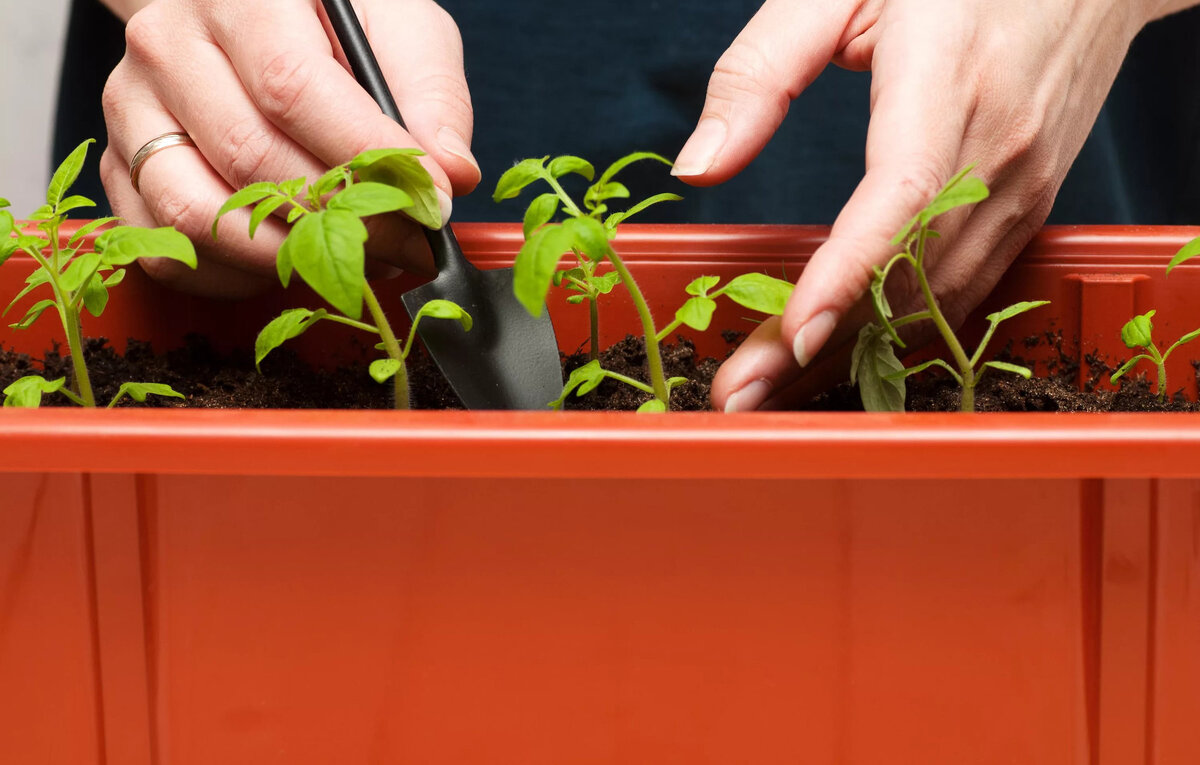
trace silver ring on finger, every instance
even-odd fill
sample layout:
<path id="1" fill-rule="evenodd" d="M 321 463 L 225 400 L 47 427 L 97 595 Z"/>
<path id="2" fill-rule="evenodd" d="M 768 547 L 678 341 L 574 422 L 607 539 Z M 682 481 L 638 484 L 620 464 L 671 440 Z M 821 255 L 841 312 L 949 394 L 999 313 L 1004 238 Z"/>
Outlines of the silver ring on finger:
<path id="1" fill-rule="evenodd" d="M 162 150 L 176 146 L 196 146 L 189 134 L 182 132 L 169 132 L 153 138 L 139 149 L 132 158 L 129 169 L 130 181 L 135 191 L 140 194 L 139 182 L 142 166 L 150 157 Z"/>

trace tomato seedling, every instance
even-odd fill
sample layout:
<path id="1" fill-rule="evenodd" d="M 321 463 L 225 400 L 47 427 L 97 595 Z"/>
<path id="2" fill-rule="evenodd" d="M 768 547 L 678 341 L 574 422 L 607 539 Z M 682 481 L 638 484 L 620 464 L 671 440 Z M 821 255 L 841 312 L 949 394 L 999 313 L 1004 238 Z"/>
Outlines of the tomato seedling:
<path id="1" fill-rule="evenodd" d="M 951 210 L 985 200 L 989 192 L 982 180 L 969 174 L 970 166 L 954 176 L 925 208 L 916 214 L 892 240 L 892 244 L 903 248 L 882 268 L 876 267 L 871 287 L 871 295 L 878 323 L 863 327 L 853 352 L 850 373 L 851 382 L 858 385 L 864 406 L 869 411 L 903 411 L 906 377 L 936 366 L 944 368 L 961 387 L 961 412 L 975 411 L 975 387 L 988 368 L 1020 375 L 1028 380 L 1032 373 L 1024 366 L 997 361 L 983 361 L 984 352 L 1000 322 L 1049 303 L 1045 301 L 1020 302 L 987 316 L 989 326 L 973 354 L 969 356 L 942 312 L 929 284 L 925 268 L 926 245 L 929 239 L 939 235 L 929 227 L 933 219 Z M 901 327 L 923 320 L 931 320 L 952 354 L 953 365 L 942 359 L 934 359 L 906 369 L 896 356 L 893 345 L 906 348 L 897 331 Z M 884 291 L 886 280 L 893 267 L 904 261 L 913 268 L 926 309 L 895 319 Z"/>
<path id="2" fill-rule="evenodd" d="M 621 170 L 637 161 L 652 161 L 672 165 L 665 157 L 649 152 L 635 152 L 613 162 L 597 179 L 591 162 L 573 155 L 524 159 L 502 175 L 492 196 L 496 202 L 517 197 L 525 187 L 542 180 L 552 189 L 532 199 L 524 214 L 524 242 L 514 265 L 514 293 L 532 315 L 540 315 L 551 283 L 581 293 L 568 298 L 569 303 L 589 302 L 591 362 L 571 374 L 559 399 L 549 404 L 558 410 L 569 394 L 585 395 L 608 377 L 653 395 L 638 411 L 667 411 L 671 389 L 687 380 L 683 378 L 665 378 L 659 343 L 682 325 L 701 331 L 708 330 L 718 297 L 724 296 L 749 309 L 780 316 L 793 288 L 792 283 L 757 273 L 739 275 L 718 289 L 719 276 L 702 276 L 691 282 L 685 290 L 691 296 L 676 313 L 672 322 L 659 331 L 639 286 L 612 244 L 621 223 L 657 203 L 681 199 L 677 194 L 655 194 L 620 211 L 609 211 L 611 200 L 630 198 L 630 190 L 614 178 Z M 649 384 L 600 368 L 598 297 L 612 291 L 619 282 L 627 290 L 638 314 L 644 336 L 650 380 Z M 590 183 L 584 193 L 582 207 L 566 192 L 560 179 L 577 173 Z M 561 257 L 571 252 L 577 262 L 572 268 L 558 269 Z M 551 222 L 560 212 L 566 217 L 561 223 Z M 612 272 L 600 273 L 603 264 L 611 264 Z"/>
<path id="3" fill-rule="evenodd" d="M 297 178 L 280 183 L 258 182 L 234 193 L 221 207 L 211 229 L 215 240 L 220 218 L 236 209 L 253 205 L 248 231 L 251 239 L 266 218 L 287 205 L 287 220 L 292 227 L 276 253 L 276 267 L 281 284 L 287 288 L 294 272 L 335 310 L 288 309 L 266 325 L 258 335 L 255 346 L 256 367 L 274 349 L 305 332 L 319 320 L 330 320 L 373 334 L 382 340 L 375 346 L 387 356 L 370 363 L 369 374 L 380 384 L 392 379 L 395 408 L 409 409 L 410 399 L 406 362 L 411 352 L 418 323 L 424 318 L 457 320 L 466 332 L 472 328 L 472 317 L 456 303 L 444 300 L 430 300 L 414 316 L 406 342 L 401 345 L 365 275 L 365 249 L 368 233 L 363 218 L 402 210 L 420 224 L 436 230 L 443 224 L 433 181 L 417 159 L 423 152 L 413 149 L 380 149 L 367 151 L 331 169 L 305 190 L 306 178 Z M 364 304 L 371 320 L 363 321 Z"/>
<path id="4" fill-rule="evenodd" d="M 15 329 L 28 329 L 51 307 L 58 315 L 66 337 L 74 376 L 69 386 L 64 378 L 49 380 L 37 375 L 24 376 L 4 388 L 4 406 L 39 407 L 44 394 L 59 393 L 80 406 L 93 407 L 97 405 L 84 354 L 81 321 L 83 311 L 99 318 L 107 305 L 110 290 L 125 278 L 125 267 L 142 258 L 169 258 L 196 268 L 196 254 L 189 238 L 169 227 L 149 229 L 120 225 L 100 232 L 90 251 L 81 251 L 86 236 L 118 221 L 114 216 L 94 220 L 80 227 L 63 246 L 59 233 L 69 211 L 96 206 L 92 200 L 78 195 L 66 196 L 81 172 L 92 138 L 79 145 L 54 172 L 47 191 L 46 202 L 28 217 L 36 223 L 36 233 L 17 228 L 7 200 L 0 200 L 0 266 L 19 250 L 33 258 L 39 267 L 27 277 L 25 286 L 4 311 L 4 315 L 22 299 L 39 288 L 49 288 L 51 295 L 31 305 L 21 320 L 9 326 Z M 126 382 L 108 403 L 111 408 L 126 396 L 143 403 L 148 395 L 184 397 L 165 384 Z"/>
<path id="5" fill-rule="evenodd" d="M 1151 310 L 1145 314 L 1136 316 L 1124 325 L 1121 332 L 1121 339 L 1129 349 L 1143 349 L 1147 352 L 1136 355 L 1127 361 L 1111 375 L 1110 382 L 1115 383 L 1143 360 L 1151 361 L 1156 365 L 1157 377 L 1156 393 L 1159 403 L 1164 402 L 1167 382 L 1166 362 L 1169 357 L 1178 347 L 1200 336 L 1200 329 L 1193 330 L 1183 336 L 1168 348 L 1166 352 L 1160 354 L 1153 340 L 1153 326 L 1152 319 L 1157 311 Z"/>

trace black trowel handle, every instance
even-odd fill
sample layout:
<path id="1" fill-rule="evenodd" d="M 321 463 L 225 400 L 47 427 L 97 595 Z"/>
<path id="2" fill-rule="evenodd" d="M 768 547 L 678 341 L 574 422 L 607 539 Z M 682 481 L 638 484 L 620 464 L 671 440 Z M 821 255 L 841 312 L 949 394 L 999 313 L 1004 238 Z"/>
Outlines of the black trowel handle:
<path id="1" fill-rule="evenodd" d="M 356 14 L 349 0 L 323 0 L 324 8 L 358 83 L 369 93 L 385 114 L 407 129 L 373 51 Z M 475 268 L 465 258 L 449 225 L 444 225 L 438 230 L 424 229 L 439 274 L 443 272 Z"/>

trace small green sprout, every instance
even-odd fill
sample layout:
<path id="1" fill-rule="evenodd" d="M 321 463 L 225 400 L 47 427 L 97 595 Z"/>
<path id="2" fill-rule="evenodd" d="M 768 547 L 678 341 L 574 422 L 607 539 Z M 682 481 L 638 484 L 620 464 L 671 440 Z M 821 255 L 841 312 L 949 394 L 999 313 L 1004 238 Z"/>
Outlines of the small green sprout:
<path id="1" fill-rule="evenodd" d="M 101 232 L 90 251 L 82 249 L 85 237 L 119 220 L 110 216 L 84 224 L 63 244 L 59 234 L 70 210 L 96 206 L 92 200 L 77 195 L 65 196 L 80 174 L 92 139 L 80 144 L 55 171 L 49 185 L 45 203 L 28 217 L 36 223 L 37 234 L 17 228 L 7 200 L 0 200 L 0 266 L 19 250 L 35 260 L 38 266 L 26 279 L 26 284 L 4 311 L 6 315 L 20 300 L 39 288 L 47 287 L 52 295 L 31 305 L 21 320 L 9 326 L 15 329 L 28 329 L 50 308 L 57 313 L 66 336 L 74 377 L 68 386 L 66 378 L 49 380 L 37 375 L 22 377 L 3 389 L 5 407 L 39 407 L 45 394 L 59 393 L 78 405 L 94 408 L 97 404 L 84 355 L 81 320 L 84 311 L 98 318 L 106 308 L 110 290 L 125 278 L 125 267 L 142 258 L 169 258 L 195 268 L 197 263 L 193 245 L 187 237 L 170 227 L 150 229 L 119 225 Z M 154 383 L 124 383 L 108 405 L 111 409 L 126 395 L 142 403 L 148 394 L 184 398 L 167 385 Z"/>
<path id="2" fill-rule="evenodd" d="M 597 179 L 592 163 L 576 156 L 544 157 L 523 160 L 501 175 L 492 198 L 497 202 L 517 197 L 526 186 L 543 180 L 552 190 L 533 198 L 524 215 L 524 243 L 515 261 L 514 293 L 532 315 L 540 315 L 551 283 L 580 293 L 567 298 L 570 303 L 588 302 L 590 319 L 590 362 L 571 374 L 559 399 L 549 404 L 558 410 L 571 392 L 584 396 L 608 377 L 653 395 L 638 411 L 667 411 L 670 391 L 687 380 L 665 377 L 659 344 L 682 325 L 701 331 L 708 330 L 717 300 L 722 295 L 749 309 L 780 316 L 794 286 L 790 282 L 755 273 L 739 275 L 718 289 L 719 276 L 701 276 L 687 285 L 686 292 L 691 296 L 676 313 L 673 321 L 659 331 L 641 290 L 612 244 L 620 223 L 660 202 L 680 200 L 678 195 L 667 193 L 655 194 L 620 211 L 609 211 L 611 200 L 631 197 L 628 188 L 613 178 L 631 163 L 647 160 L 672 165 L 668 159 L 650 152 L 635 152 L 613 162 Z M 600 368 L 598 297 L 612 291 L 620 282 L 631 297 L 642 325 L 650 377 L 648 384 Z M 571 174 L 578 174 L 589 182 L 581 206 L 564 189 L 560 179 Z M 572 253 L 577 263 L 573 267 L 559 270 L 559 261 L 565 253 Z M 566 216 L 560 224 L 551 222 L 560 212 Z M 601 273 L 606 263 L 614 270 Z"/>
<path id="3" fill-rule="evenodd" d="M 975 409 L 975 389 L 984 372 L 989 368 L 1020 375 L 1028 380 L 1032 373 L 1027 367 L 998 361 L 983 361 L 983 354 L 999 323 L 1046 304 L 1050 301 L 1028 301 L 1015 304 L 987 316 L 989 326 L 973 354 L 969 356 L 946 319 L 930 287 L 925 269 L 925 253 L 928 240 L 939 235 L 929 227 L 933 218 L 954 209 L 987 199 L 989 192 L 983 181 L 969 174 L 971 166 L 957 174 L 944 186 L 926 208 L 917 213 L 893 239 L 892 244 L 904 248 L 882 268 L 876 267 L 871 293 L 878 323 L 863 328 L 853 352 L 850 372 L 851 382 L 858 385 L 864 406 L 869 411 L 903 411 L 905 396 L 904 379 L 934 366 L 944 368 L 961 387 L 961 411 L 969 412 Z M 934 359 L 906 369 L 896 356 L 893 346 L 905 347 L 897 332 L 898 328 L 923 320 L 932 320 L 951 353 L 954 365 L 940 359 Z M 901 262 L 906 262 L 914 269 L 926 309 L 895 319 L 884 292 L 884 286 L 891 269 Z"/>
<path id="4" fill-rule="evenodd" d="M 1145 348 L 1146 352 L 1136 355 L 1127 361 L 1111 375 L 1110 380 L 1114 384 L 1136 366 L 1139 361 L 1146 360 L 1155 363 L 1157 371 L 1157 398 L 1160 403 L 1164 401 L 1167 386 L 1166 361 L 1176 348 L 1200 336 L 1200 328 L 1187 333 L 1168 348 L 1166 352 L 1160 354 L 1152 338 L 1153 328 L 1152 318 L 1157 311 L 1151 310 L 1145 314 L 1136 316 L 1124 325 L 1121 332 L 1121 339 L 1129 349 Z"/>
<path id="5" fill-rule="evenodd" d="M 376 347 L 387 355 L 371 363 L 369 375 L 381 384 L 392 381 L 396 409 L 409 409 L 410 399 L 406 361 L 412 348 L 418 323 L 424 318 L 457 320 L 465 332 L 472 328 L 472 317 L 456 303 L 444 300 L 429 301 L 414 317 L 406 343 L 402 347 L 365 276 L 365 243 L 369 235 L 362 218 L 402 210 L 420 224 L 436 230 L 443 224 L 433 180 L 416 159 L 424 153 L 414 149 L 367 150 L 350 161 L 332 168 L 305 190 L 306 179 L 255 183 L 233 194 L 220 209 L 211 229 L 215 240 L 220 218 L 234 210 L 253 205 L 248 234 L 253 238 L 259 225 L 282 207 L 289 206 L 286 220 L 293 226 L 277 251 L 276 266 L 282 286 L 287 287 L 294 272 L 335 310 L 288 309 L 265 326 L 256 339 L 256 365 L 286 341 L 300 335 L 321 319 L 340 323 L 378 336 L 382 340 Z M 363 321 L 364 304 L 371 321 Z"/>

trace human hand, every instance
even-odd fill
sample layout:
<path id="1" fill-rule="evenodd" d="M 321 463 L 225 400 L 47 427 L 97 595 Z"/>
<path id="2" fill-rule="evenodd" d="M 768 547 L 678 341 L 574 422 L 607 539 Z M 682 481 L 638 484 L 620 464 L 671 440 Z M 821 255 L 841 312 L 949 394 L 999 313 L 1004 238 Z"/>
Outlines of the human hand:
<path id="1" fill-rule="evenodd" d="M 429 154 L 421 160 L 439 189 L 444 217 L 449 216 L 451 195 L 467 193 L 480 181 L 480 171 L 469 149 L 473 122 L 470 98 L 463 73 L 461 39 L 453 20 L 432 0 L 361 0 L 356 9 L 408 126 L 407 131 L 386 116 L 353 77 L 317 0 L 155 0 L 128 20 L 126 55 L 107 82 L 103 100 L 110 141 L 101 162 L 101 175 L 115 213 L 133 225 L 173 225 L 196 242 L 201 266 L 194 272 L 149 260 L 142 265 L 154 278 L 199 294 L 234 297 L 253 293 L 274 281 L 274 254 L 287 232 L 282 219 L 267 220 L 251 241 L 246 234 L 249 210 L 221 222 L 219 246 L 208 235 L 219 208 L 232 191 L 254 182 L 304 176 L 313 179 L 368 148 L 419 147 Z M 377 260 L 376 272 L 396 267 L 430 270 L 432 257 L 417 224 L 400 215 L 375 218 L 366 252 Z M 143 164 L 138 193 L 129 181 L 129 160 L 148 140 L 168 132 L 187 132 L 197 145 L 160 151 Z"/>
<path id="2" fill-rule="evenodd" d="M 1136 32 L 1168 4 L 1136 0 L 844 0 L 767 0 L 716 66 L 699 126 L 678 157 L 674 173 L 693 185 L 710 185 L 729 179 L 757 155 L 784 117 L 790 102 L 832 61 L 850 69 L 872 71 L 871 114 L 866 150 L 866 174 L 801 275 L 784 315 L 763 323 L 721 368 L 713 384 L 713 406 L 728 411 L 787 407 L 846 377 L 850 351 L 859 328 L 871 318 L 870 306 L 862 299 L 874 272 L 896 251 L 888 242 L 958 169 L 972 163 L 993 194 L 984 205 L 945 216 L 938 227 L 943 236 L 927 257 L 931 287 L 955 328 L 985 296 L 1046 219 L 1062 180 L 1086 138 Z M 915 307 L 920 299 L 914 279 L 888 296 L 900 316 Z"/>

